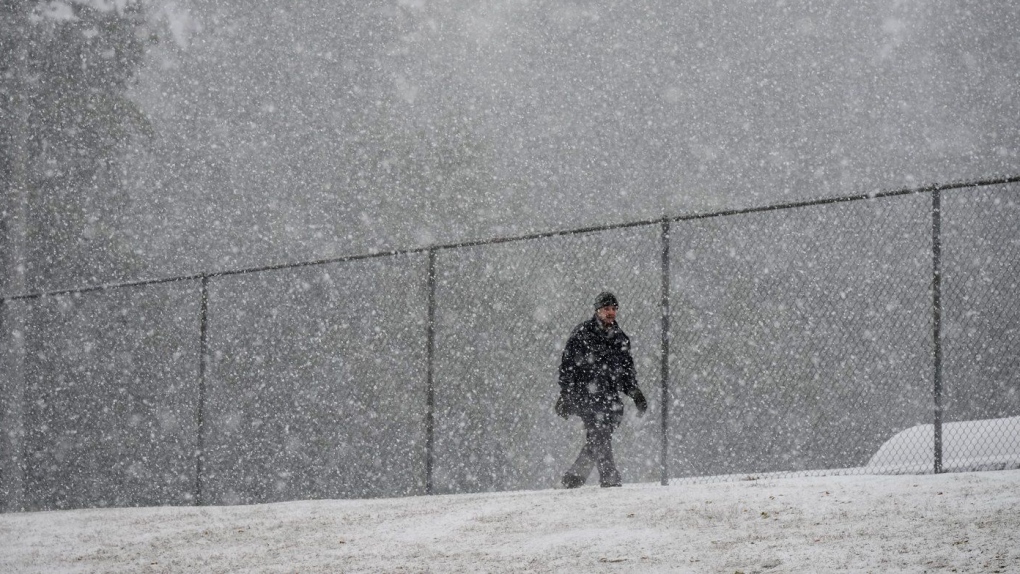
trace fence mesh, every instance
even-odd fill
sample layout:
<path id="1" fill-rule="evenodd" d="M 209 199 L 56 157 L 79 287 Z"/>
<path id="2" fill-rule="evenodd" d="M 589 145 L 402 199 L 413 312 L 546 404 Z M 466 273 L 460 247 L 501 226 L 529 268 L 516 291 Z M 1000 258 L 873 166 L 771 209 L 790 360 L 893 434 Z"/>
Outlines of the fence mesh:
<path id="1" fill-rule="evenodd" d="M 673 404 L 669 423 L 672 477 L 688 477 L 853 468 L 865 465 L 881 444 L 900 430 L 931 420 L 930 204 L 925 197 L 906 197 L 701 220 L 676 225 L 673 234 L 672 352 Z"/>
<path id="2" fill-rule="evenodd" d="M 24 363 L 24 419 L 23 468 L 25 507 L 33 510 L 104 506 L 191 504 L 195 472 L 196 429 L 195 414 L 198 410 L 199 314 L 197 281 L 48 297 L 34 301 L 27 318 L 27 346 Z"/>
<path id="3" fill-rule="evenodd" d="M 561 351 L 573 326 L 592 317 L 594 299 L 600 290 L 613 289 L 622 301 L 618 321 L 636 343 L 634 351 L 639 381 L 652 403 L 649 414 L 640 421 L 635 420 L 632 407 L 617 439 L 620 469 L 634 480 L 656 480 L 658 471 L 657 396 L 659 361 L 659 311 L 660 243 L 657 227 L 644 227 L 444 251 L 437 257 L 436 414 L 436 489 L 441 492 L 551 487 L 583 445 L 583 430 L 577 420 L 563 421 L 552 411 L 558 392 L 557 375 Z"/>
<path id="4" fill-rule="evenodd" d="M 1020 468 L 1020 296 L 1020 186 L 1014 185 L 988 189 L 959 191 L 943 195 L 944 315 L 945 398 L 944 465 L 945 470 L 971 470 Z"/>
<path id="5" fill-rule="evenodd" d="M 942 470 L 1020 469 L 1020 200 L 1016 183 L 941 192 L 940 229 L 935 233 L 932 193 L 910 193 L 710 216 L 365 258 L 4 300 L 0 333 L 4 339 L 1 491 L 6 509 L 40 509 L 111 505 L 252 503 L 303 498 L 383 496 L 553 487 L 583 443 L 579 421 L 563 421 L 553 414 L 560 354 L 571 328 L 593 314 L 592 299 L 604 288 L 616 292 L 621 302 L 619 321 L 632 340 L 640 384 L 651 405 L 643 419 L 630 407 L 613 443 L 626 482 L 689 481 L 828 473 L 935 472 L 937 435 L 942 437 Z M 669 347 L 666 405 L 661 404 L 663 250 L 668 247 Z M 935 369 L 935 286 L 940 287 L 942 370 Z M 941 372 L 941 422 L 937 415 L 936 372 Z M 943 273 L 933 282 L 936 260 Z"/>
<path id="6" fill-rule="evenodd" d="M 209 282 L 208 345 L 209 359 L 203 427 L 203 502 L 221 504 L 257 503 L 304 498 L 345 498 L 423 493 L 425 426 L 425 273 L 424 256 L 392 257 L 226 277 Z"/>

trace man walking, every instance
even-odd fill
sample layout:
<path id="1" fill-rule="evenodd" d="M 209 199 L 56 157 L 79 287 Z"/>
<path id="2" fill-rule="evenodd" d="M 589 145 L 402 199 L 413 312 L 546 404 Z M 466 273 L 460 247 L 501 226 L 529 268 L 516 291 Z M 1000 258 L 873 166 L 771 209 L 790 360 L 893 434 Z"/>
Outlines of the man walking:
<path id="1" fill-rule="evenodd" d="M 593 467 L 597 467 L 602 487 L 621 486 L 621 478 L 613 459 L 611 441 L 613 432 L 623 419 L 623 404 L 619 393 L 629 395 L 642 415 L 647 409 L 647 401 L 637 385 L 633 358 L 630 353 L 630 340 L 615 321 L 619 302 L 611 292 L 602 292 L 595 300 L 595 315 L 574 328 L 563 351 L 559 373 L 560 394 L 555 407 L 558 414 L 565 419 L 574 414 L 582 419 L 586 434 L 585 444 L 573 465 L 562 478 L 562 484 L 567 488 L 576 488 L 584 484 Z"/>

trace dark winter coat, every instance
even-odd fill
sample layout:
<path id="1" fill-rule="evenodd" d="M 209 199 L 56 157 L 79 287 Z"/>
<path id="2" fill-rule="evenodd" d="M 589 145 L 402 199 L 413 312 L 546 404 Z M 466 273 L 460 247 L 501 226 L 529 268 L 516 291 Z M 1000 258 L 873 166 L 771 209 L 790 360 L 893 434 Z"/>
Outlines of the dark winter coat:
<path id="1" fill-rule="evenodd" d="M 585 416 L 600 413 L 622 414 L 623 406 L 620 393 L 633 397 L 642 411 L 646 405 L 644 398 L 637 386 L 634 362 L 630 352 L 630 340 L 615 322 L 608 330 L 603 327 L 596 315 L 589 320 L 581 323 L 572 332 L 563 351 L 559 372 L 560 398 L 562 409 L 566 414 Z"/>

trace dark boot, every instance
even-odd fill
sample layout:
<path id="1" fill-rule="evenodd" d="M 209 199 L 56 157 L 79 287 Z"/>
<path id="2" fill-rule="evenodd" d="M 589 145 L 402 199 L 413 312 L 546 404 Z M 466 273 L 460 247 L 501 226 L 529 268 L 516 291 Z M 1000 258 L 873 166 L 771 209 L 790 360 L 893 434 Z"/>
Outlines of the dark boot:
<path id="1" fill-rule="evenodd" d="M 600 467 L 600 487 L 618 487 L 622 486 L 622 480 L 620 475 L 615 466 L 604 471 Z"/>
<path id="2" fill-rule="evenodd" d="M 564 487 L 570 489 L 576 488 L 580 487 L 584 485 L 586 479 L 580 476 L 568 473 L 569 474 L 564 475 L 561 482 Z"/>
<path id="3" fill-rule="evenodd" d="M 583 485 L 591 472 L 595 464 L 595 460 L 591 453 L 590 446 L 586 443 L 580 452 L 573 465 L 568 470 L 563 477 L 561 482 L 565 488 L 577 488 Z"/>

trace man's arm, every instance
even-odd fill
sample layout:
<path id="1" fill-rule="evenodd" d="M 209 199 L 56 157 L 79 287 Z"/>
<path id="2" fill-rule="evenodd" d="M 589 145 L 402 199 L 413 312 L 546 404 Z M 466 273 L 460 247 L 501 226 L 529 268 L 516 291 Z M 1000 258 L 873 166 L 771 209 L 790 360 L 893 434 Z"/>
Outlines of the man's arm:
<path id="1" fill-rule="evenodd" d="M 647 400 L 638 386 L 636 380 L 636 371 L 633 358 L 630 352 L 630 346 L 629 339 L 624 335 L 624 342 L 621 346 L 621 371 L 622 379 L 620 388 L 622 392 L 633 399 L 637 408 L 640 413 L 644 413 L 648 407 Z"/>
<path id="2" fill-rule="evenodd" d="M 577 355 L 579 346 L 579 335 L 576 328 L 568 338 L 567 342 L 561 356 L 561 361 L 559 369 L 559 382 L 561 393 L 566 393 L 573 389 L 576 379 L 576 371 L 578 367 Z"/>
<path id="3" fill-rule="evenodd" d="M 636 407 L 640 413 L 644 413 L 648 407 L 647 401 L 639 387 L 635 384 L 627 394 L 629 396 L 633 399 Z"/>
<path id="4" fill-rule="evenodd" d="M 555 406 L 555 410 L 560 417 L 567 418 L 576 411 L 576 406 L 574 403 L 574 389 L 576 381 L 576 372 L 578 367 L 577 356 L 579 343 L 576 329 L 569 337 L 562 354 L 559 370 L 559 379 L 560 393 Z"/>

